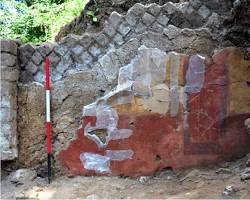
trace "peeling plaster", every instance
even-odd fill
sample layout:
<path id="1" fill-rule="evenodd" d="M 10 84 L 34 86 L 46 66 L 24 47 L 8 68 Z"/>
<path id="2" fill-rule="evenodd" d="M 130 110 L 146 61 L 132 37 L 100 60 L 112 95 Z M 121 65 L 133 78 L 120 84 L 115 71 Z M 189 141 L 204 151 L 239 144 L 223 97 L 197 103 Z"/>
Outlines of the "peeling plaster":
<path id="1" fill-rule="evenodd" d="M 132 134 L 132 130 L 128 129 L 117 129 L 118 120 L 118 116 L 116 110 L 111 107 L 107 105 L 100 105 L 96 107 L 96 125 L 91 127 L 90 123 L 85 126 L 84 131 L 84 135 L 96 143 L 99 148 L 103 148 L 107 146 L 110 140 L 115 140 L 127 138 L 131 136 Z M 101 132 L 103 133 L 99 134 L 97 134 Z"/>
<path id="2" fill-rule="evenodd" d="M 129 129 L 117 129 L 119 117 L 117 111 L 117 106 L 126 104 L 131 105 L 140 106 L 146 111 L 174 117 L 180 112 L 178 104 L 182 104 L 184 108 L 184 129 L 187 130 L 189 126 L 187 120 L 188 119 L 187 104 L 189 94 L 199 92 L 203 86 L 204 78 L 204 57 L 198 55 L 194 55 L 190 57 L 189 63 L 186 76 L 186 85 L 183 87 L 179 79 L 181 74 L 181 55 L 174 52 L 166 53 L 158 49 L 150 49 L 143 46 L 140 47 L 136 58 L 132 60 L 130 64 L 120 68 L 117 87 L 103 97 L 99 98 L 96 102 L 84 107 L 83 112 L 83 116 L 92 116 L 96 117 L 96 123 L 94 127 L 89 122 L 84 129 L 84 135 L 91 140 L 95 142 L 99 149 L 106 148 L 110 140 L 121 140 L 129 137 L 134 133 Z M 131 159 L 134 154 L 132 150 L 106 150 L 106 156 L 90 153 L 82 153 L 80 157 L 86 169 L 94 170 L 97 172 L 110 172 L 109 166 L 111 160 L 119 161 L 127 159 Z"/>
<path id="3" fill-rule="evenodd" d="M 132 150 L 106 150 L 106 155 L 104 156 L 98 154 L 86 152 L 80 154 L 80 159 L 82 163 L 84 168 L 89 170 L 93 170 L 98 173 L 111 173 L 110 166 L 110 161 L 122 161 L 128 159 L 132 159 L 132 157 L 134 153 Z"/>
<path id="4" fill-rule="evenodd" d="M 85 169 L 92 170 L 93 170 L 100 173 L 110 173 L 110 158 L 106 156 L 98 155 L 100 154 L 90 153 L 81 153 L 80 155 L 80 159 Z"/>

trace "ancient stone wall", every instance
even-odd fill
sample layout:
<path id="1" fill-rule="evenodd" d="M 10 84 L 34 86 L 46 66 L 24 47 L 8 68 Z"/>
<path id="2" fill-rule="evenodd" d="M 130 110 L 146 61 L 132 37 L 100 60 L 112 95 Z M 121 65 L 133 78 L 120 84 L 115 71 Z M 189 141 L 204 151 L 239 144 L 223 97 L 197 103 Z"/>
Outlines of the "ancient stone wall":
<path id="1" fill-rule="evenodd" d="M 173 50 L 180 52 L 191 53 L 198 52 L 206 54 L 211 54 L 214 48 L 218 47 L 218 42 L 214 37 L 209 28 L 211 19 L 220 17 L 205 7 L 197 13 L 190 3 L 174 4 L 170 2 L 161 6 L 156 4 L 144 5 L 140 4 L 136 4 L 124 15 L 113 12 L 105 24 L 101 32 L 93 34 L 85 33 L 81 36 L 69 35 L 58 43 L 46 43 L 38 46 L 29 44 L 19 46 L 20 73 L 18 97 L 19 110 L 18 121 L 19 122 L 18 129 L 20 133 L 20 155 L 19 160 L 22 165 L 31 166 L 41 163 L 45 160 L 45 154 L 41 153 L 43 156 L 39 156 L 40 152 L 45 152 L 44 143 L 44 97 L 43 92 L 44 88 L 45 74 L 44 60 L 47 55 L 51 63 L 52 95 L 52 125 L 54 149 L 54 154 L 56 158 L 61 150 L 67 147 L 69 141 L 75 137 L 75 131 L 79 128 L 81 121 L 81 110 L 82 106 L 90 103 L 107 92 L 116 85 L 119 70 L 124 64 L 128 64 L 132 58 L 136 56 L 138 49 L 141 45 L 154 48 L 155 47 L 167 52 Z M 198 21 L 189 19 L 192 14 L 199 15 Z M 30 143 L 28 138 L 33 138 L 34 142 Z M 203 12 L 207 11 L 206 17 Z"/>
<path id="2" fill-rule="evenodd" d="M 105 23 L 102 30 L 96 33 L 85 32 L 82 36 L 69 35 L 57 43 L 46 43 L 39 45 L 29 44 L 19 45 L 18 52 L 19 70 L 20 74 L 18 84 L 18 102 L 17 127 L 19 135 L 19 151 L 18 162 L 24 166 L 42 166 L 46 160 L 46 141 L 44 128 L 45 116 L 45 91 L 44 87 L 45 77 L 45 66 L 44 62 L 46 57 L 50 58 L 52 83 L 51 94 L 51 109 L 53 153 L 55 161 L 54 165 L 57 169 L 61 169 L 61 160 L 60 153 L 68 148 L 71 141 L 77 138 L 76 131 L 81 128 L 82 114 L 82 106 L 87 105 L 111 91 L 117 84 L 118 77 L 120 68 L 130 63 L 138 54 L 138 49 L 142 46 L 149 48 L 155 48 L 166 53 L 173 51 L 190 55 L 199 53 L 203 56 L 212 55 L 215 49 L 221 47 L 222 43 L 221 36 L 223 19 L 229 9 L 225 6 L 224 12 L 219 12 L 217 8 L 199 1 L 189 1 L 191 2 L 175 3 L 170 2 L 158 4 L 136 4 L 129 9 L 127 13 L 120 14 L 114 11 Z M 225 45 L 231 45 L 230 40 Z"/>
<path id="3" fill-rule="evenodd" d="M 85 32 L 99 32 L 103 27 L 104 22 L 108 19 L 111 13 L 115 11 L 122 14 L 126 13 L 134 4 L 139 3 L 146 5 L 151 3 L 155 3 L 160 5 L 164 5 L 168 2 L 178 3 L 183 2 L 188 2 L 188 0 L 114 0 L 110 1 L 104 0 L 90 0 L 87 4 L 79 17 L 78 17 L 70 23 L 61 28 L 55 39 L 58 41 L 64 37 L 69 34 L 81 35 Z M 228 15 L 230 10 L 232 7 L 232 1 L 224 0 L 216 1 L 218 0 L 190 0 L 195 9 L 200 7 L 199 6 L 203 4 L 208 8 L 216 12 L 224 15 Z M 96 16 L 99 22 L 94 24 L 90 16 L 88 16 L 87 11 L 94 11 Z M 98 12 L 95 12 L 96 8 L 98 8 Z"/>
<path id="4" fill-rule="evenodd" d="M 250 116 L 250 108 L 248 104 L 250 97 L 247 93 L 249 89 L 246 82 L 250 77 L 249 61 L 245 60 L 244 56 L 238 49 L 228 48 L 218 52 L 211 57 L 206 57 L 196 54 L 190 56 L 173 52 L 167 54 L 159 49 L 142 46 L 138 51 L 138 55 L 127 65 L 120 68 L 117 87 L 109 93 L 83 109 L 83 126 L 78 132 L 78 137 L 72 141 L 67 149 L 62 151 L 61 155 L 63 163 L 70 173 L 87 175 L 100 174 L 106 174 L 128 176 L 152 175 L 157 171 L 167 167 L 178 169 L 198 165 L 202 165 L 240 157 L 249 152 L 250 137 L 244 125 L 244 121 Z"/>
<path id="5" fill-rule="evenodd" d="M 0 123 L 0 142 L 1 156 L 1 160 L 12 160 L 18 156 L 17 142 L 17 81 L 19 77 L 19 70 L 17 56 L 17 45 L 15 42 L 8 40 L 1 40 L 1 46 L 0 44 L 1 54 L 1 58 L 0 67 L 1 77 L 0 81 L 1 91 L 1 111 L 0 118 L 1 122 Z"/>

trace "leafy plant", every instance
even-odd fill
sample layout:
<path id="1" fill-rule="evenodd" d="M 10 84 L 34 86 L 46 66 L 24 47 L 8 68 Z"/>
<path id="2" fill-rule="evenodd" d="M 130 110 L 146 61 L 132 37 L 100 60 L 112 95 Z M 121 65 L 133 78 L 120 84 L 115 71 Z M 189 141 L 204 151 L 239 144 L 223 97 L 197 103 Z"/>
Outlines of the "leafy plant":
<path id="1" fill-rule="evenodd" d="M 86 14 L 87 14 L 87 16 L 91 17 L 92 21 L 95 23 L 99 22 L 98 21 L 97 15 L 100 9 L 100 8 L 97 2 L 95 1 L 97 0 L 94 0 L 94 10 L 88 10 Z"/>
<path id="2" fill-rule="evenodd" d="M 62 26 L 71 21 L 80 14 L 87 2 L 87 0 L 25 0 L 18 2 L 14 0 L 3 0 L 0 3 L 0 38 L 19 39 L 24 43 L 29 42 L 38 43 L 46 41 L 52 41 L 55 36 L 58 32 Z"/>
<path id="3" fill-rule="evenodd" d="M 95 12 L 90 10 L 91 11 L 87 11 L 87 15 L 92 18 L 93 23 L 94 22 L 98 22 L 98 20 L 95 14 Z"/>

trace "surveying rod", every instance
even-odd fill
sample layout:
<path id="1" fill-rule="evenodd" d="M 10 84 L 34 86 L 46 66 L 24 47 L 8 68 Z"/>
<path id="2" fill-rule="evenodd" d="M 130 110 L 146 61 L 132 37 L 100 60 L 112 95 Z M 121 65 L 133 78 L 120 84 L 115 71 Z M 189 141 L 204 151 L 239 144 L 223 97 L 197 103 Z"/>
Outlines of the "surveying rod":
<path id="1" fill-rule="evenodd" d="M 46 75 L 46 88 L 45 86 L 46 92 L 46 127 L 47 145 L 47 158 L 48 176 L 48 181 L 50 184 L 51 180 L 51 145 L 51 129 L 50 112 L 50 63 L 48 58 L 47 56 L 45 61 Z"/>

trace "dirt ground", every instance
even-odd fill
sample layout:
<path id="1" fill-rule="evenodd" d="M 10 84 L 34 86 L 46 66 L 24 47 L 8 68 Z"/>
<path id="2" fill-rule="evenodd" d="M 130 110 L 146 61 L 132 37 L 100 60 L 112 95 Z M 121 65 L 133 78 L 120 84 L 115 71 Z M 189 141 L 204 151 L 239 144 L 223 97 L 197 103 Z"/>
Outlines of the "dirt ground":
<path id="1" fill-rule="evenodd" d="M 76 177 L 68 177 L 64 176 L 54 178 L 51 184 L 47 184 L 47 180 L 45 178 L 37 177 L 32 181 L 27 181 L 21 184 L 19 183 L 12 183 L 8 175 L 2 171 L 1 194 L 2 199 L 88 199 L 99 199 L 103 198 L 118 199 L 167 199 L 180 198 L 184 199 L 201 198 L 207 198 L 211 199 L 216 198 L 239 198 L 250 199 L 250 180 L 241 180 L 240 175 L 246 168 L 246 157 L 237 161 L 229 163 L 223 163 L 219 165 L 205 168 L 190 169 L 178 171 L 167 169 L 151 177 L 139 177 L 138 179 L 134 179 L 118 177 L 84 177 L 80 176 Z"/>

